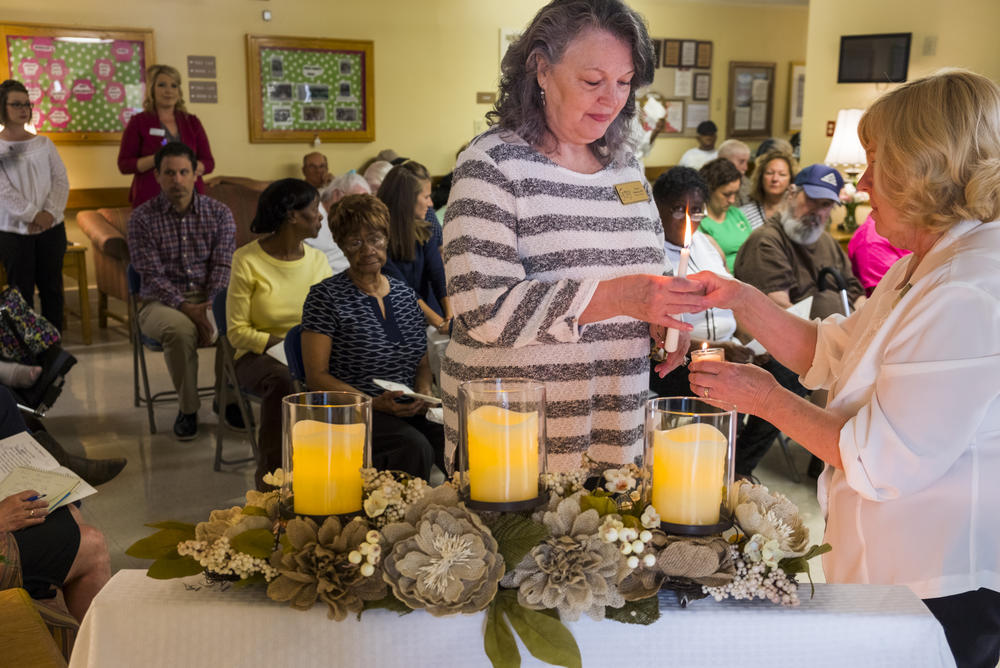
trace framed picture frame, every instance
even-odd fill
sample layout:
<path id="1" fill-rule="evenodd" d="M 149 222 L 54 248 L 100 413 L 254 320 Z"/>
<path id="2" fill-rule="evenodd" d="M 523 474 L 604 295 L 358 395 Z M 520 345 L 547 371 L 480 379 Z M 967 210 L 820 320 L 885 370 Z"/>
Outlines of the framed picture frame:
<path id="1" fill-rule="evenodd" d="M 316 137 L 325 142 L 370 142 L 375 140 L 374 95 L 374 45 L 371 41 L 265 36 L 247 34 L 247 52 L 249 133 L 251 143 L 313 141 Z"/>
<path id="2" fill-rule="evenodd" d="M 663 42 L 663 68 L 675 68 L 680 66 L 681 40 L 665 39 Z"/>
<path id="3" fill-rule="evenodd" d="M 694 77 L 692 91 L 692 99 L 696 101 L 706 101 L 710 99 L 711 89 L 711 74 L 707 72 L 695 72 Z"/>
<path id="4" fill-rule="evenodd" d="M 119 28 L 87 28 L 39 24 L 0 24 L 0 44 L 4 48 L 0 73 L 3 79 L 12 78 L 24 83 L 34 106 L 32 120 L 35 129 L 56 143 L 118 144 L 129 119 L 141 110 L 146 91 L 145 68 L 155 61 L 152 30 Z"/>
<path id="5" fill-rule="evenodd" d="M 684 40 L 681 42 L 680 67 L 691 68 L 696 66 L 697 60 L 697 54 L 698 42 L 693 40 Z"/>
<path id="6" fill-rule="evenodd" d="M 804 106 L 804 91 L 806 70 L 805 63 L 799 62 L 790 62 L 789 67 L 788 102 L 787 127 L 789 133 L 801 130 Z"/>
<path id="7" fill-rule="evenodd" d="M 765 138 L 771 136 L 772 132 L 775 63 L 730 61 L 727 112 L 727 127 L 729 137 Z"/>
<path id="8" fill-rule="evenodd" d="M 712 62 L 713 43 L 710 41 L 698 41 L 696 49 L 696 62 L 695 67 L 701 69 L 710 69 Z"/>

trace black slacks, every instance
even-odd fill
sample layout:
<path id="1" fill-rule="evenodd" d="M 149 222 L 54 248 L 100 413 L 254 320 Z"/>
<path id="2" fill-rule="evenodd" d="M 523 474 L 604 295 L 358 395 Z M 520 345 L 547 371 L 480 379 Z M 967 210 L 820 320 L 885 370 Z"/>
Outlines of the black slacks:
<path id="1" fill-rule="evenodd" d="M 9 232 L 0 232 L 0 258 L 6 270 L 8 283 L 18 289 L 30 307 L 34 308 L 34 293 L 37 286 L 41 305 L 41 314 L 61 331 L 63 327 L 63 309 L 64 305 L 62 267 L 67 245 L 65 224 L 60 223 L 37 235 L 25 235 Z"/>
<path id="2" fill-rule="evenodd" d="M 1000 660 L 1000 592 L 982 588 L 950 596 L 922 600 L 943 626 L 948 643 L 956 661 L 957 668 L 994 668 Z"/>

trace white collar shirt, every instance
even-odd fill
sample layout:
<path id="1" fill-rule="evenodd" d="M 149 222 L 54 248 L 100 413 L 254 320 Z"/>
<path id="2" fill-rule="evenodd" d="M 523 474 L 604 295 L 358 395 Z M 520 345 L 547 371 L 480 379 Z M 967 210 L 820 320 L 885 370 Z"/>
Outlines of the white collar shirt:
<path id="1" fill-rule="evenodd" d="M 828 409 L 847 418 L 838 439 L 844 470 L 826 466 L 817 494 L 827 516 L 826 539 L 834 549 L 824 557 L 824 571 L 828 582 L 906 584 L 921 598 L 947 596 L 984 587 L 1000 592 L 1000 404 L 1000 222 L 963 221 L 946 232 L 930 250 L 905 286 L 900 285 L 912 256 L 903 257 L 887 273 L 867 303 L 851 317 L 831 316 L 819 324 L 814 361 L 802 380 L 808 388 L 830 388 Z"/>

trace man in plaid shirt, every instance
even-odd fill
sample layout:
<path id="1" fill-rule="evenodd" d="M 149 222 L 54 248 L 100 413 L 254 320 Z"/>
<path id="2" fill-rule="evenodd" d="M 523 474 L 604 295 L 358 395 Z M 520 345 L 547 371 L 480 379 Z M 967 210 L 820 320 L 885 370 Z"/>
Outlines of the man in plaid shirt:
<path id="1" fill-rule="evenodd" d="M 167 144 L 156 153 L 154 167 L 162 193 L 132 211 L 128 228 L 128 239 L 131 262 L 141 276 L 140 307 L 137 321 L 143 334 L 162 343 L 167 368 L 179 397 L 179 412 L 174 425 L 175 436 L 180 440 L 190 440 L 197 436 L 197 414 L 200 404 L 197 387 L 197 347 L 211 345 L 215 330 L 209 319 L 213 297 L 227 287 L 235 241 L 235 223 L 231 211 L 224 204 L 194 191 L 196 157 L 188 146 L 176 142 Z"/>

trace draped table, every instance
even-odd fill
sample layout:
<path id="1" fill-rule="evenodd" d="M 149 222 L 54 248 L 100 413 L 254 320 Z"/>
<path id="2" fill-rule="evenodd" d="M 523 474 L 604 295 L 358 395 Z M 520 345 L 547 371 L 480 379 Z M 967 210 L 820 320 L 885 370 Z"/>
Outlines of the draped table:
<path id="1" fill-rule="evenodd" d="M 324 604 L 303 613 L 267 599 L 259 589 L 221 591 L 204 585 L 202 576 L 163 581 L 149 579 L 141 569 L 119 571 L 96 598 L 81 626 L 69 667 L 97 666 L 186 667 L 264 666 L 451 667 L 491 666 L 483 650 L 484 613 L 436 618 L 420 610 L 403 616 L 386 610 L 367 610 L 360 621 L 353 614 L 340 623 L 327 618 Z M 954 667 L 942 628 L 911 591 L 903 586 L 817 585 L 815 597 L 809 598 L 809 585 L 800 586 L 801 605 L 785 608 L 762 601 L 700 600 L 682 610 L 669 594 L 661 596 L 661 618 L 651 626 L 628 625 L 608 620 L 596 622 L 586 617 L 567 624 L 580 648 L 584 666 L 672 666 L 688 668 L 728 666 L 804 667 Z M 520 645 L 523 666 L 542 665 Z"/>

